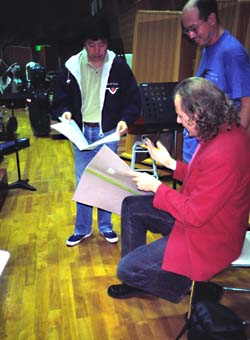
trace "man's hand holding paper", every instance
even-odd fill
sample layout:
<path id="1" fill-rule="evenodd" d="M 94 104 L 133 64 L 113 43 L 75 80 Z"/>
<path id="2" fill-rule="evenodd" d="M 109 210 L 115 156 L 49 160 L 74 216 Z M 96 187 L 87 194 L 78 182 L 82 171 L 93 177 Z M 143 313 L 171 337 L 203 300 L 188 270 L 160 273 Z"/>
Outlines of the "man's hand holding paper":
<path id="1" fill-rule="evenodd" d="M 161 185 L 161 181 L 155 178 L 154 176 L 144 172 L 138 172 L 130 170 L 126 172 L 128 175 L 132 177 L 132 181 L 135 182 L 138 189 L 147 192 L 151 192 L 155 193 L 160 185 Z"/>
<path id="2" fill-rule="evenodd" d="M 72 199 L 78 202 L 103 209 L 109 211 L 120 214 L 122 202 L 125 197 L 132 195 L 146 195 L 150 193 L 138 190 L 130 175 L 134 173 L 126 163 L 121 158 L 105 145 L 98 151 L 98 152 L 88 165 L 83 173 Z"/>
<path id="3" fill-rule="evenodd" d="M 73 119 L 69 119 L 62 116 L 61 119 L 60 117 L 61 122 L 51 125 L 51 127 L 59 132 L 64 135 L 76 145 L 80 151 L 87 150 L 93 150 L 99 145 L 115 141 L 119 141 L 121 135 L 117 132 L 115 132 L 89 145 L 81 130 L 77 124 Z M 69 113 L 71 112 L 66 112 Z"/>

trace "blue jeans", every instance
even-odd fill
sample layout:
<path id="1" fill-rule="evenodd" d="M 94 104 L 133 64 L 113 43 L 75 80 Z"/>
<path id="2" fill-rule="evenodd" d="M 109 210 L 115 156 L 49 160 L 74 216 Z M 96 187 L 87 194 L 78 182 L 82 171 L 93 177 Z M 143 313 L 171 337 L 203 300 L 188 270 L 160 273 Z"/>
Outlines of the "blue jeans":
<path id="1" fill-rule="evenodd" d="M 117 275 L 120 280 L 133 287 L 136 287 L 156 296 L 166 299 L 177 304 L 187 293 L 191 285 L 191 280 L 183 276 L 163 270 L 161 268 L 165 250 L 174 222 L 174 218 L 169 214 L 153 207 L 153 196 L 130 196 L 125 198 L 122 205 L 121 220 L 121 246 L 122 258 L 119 263 L 117 270 Z M 148 229 L 153 233 L 162 234 L 163 237 L 149 244 L 146 244 L 146 238 Z"/>
<path id="2" fill-rule="evenodd" d="M 91 234 L 92 230 L 93 207 L 80 203 L 76 203 L 76 212 L 75 233 L 83 235 L 86 234 Z M 75 177 L 76 175 L 76 186 L 77 186 L 84 170 L 92 159 L 95 156 L 102 146 L 102 144 L 93 150 L 85 151 L 80 151 L 74 144 Z M 98 209 L 98 227 L 100 232 L 105 232 L 112 231 L 113 226 L 111 220 L 111 212 L 106 211 L 102 209 Z M 84 126 L 84 135 L 88 142 L 90 144 L 114 132 L 115 129 L 100 135 L 100 127 L 90 127 Z M 114 142 L 106 144 L 112 151 L 117 152 L 118 146 L 118 142 Z M 98 190 L 98 188 L 95 189 Z"/>

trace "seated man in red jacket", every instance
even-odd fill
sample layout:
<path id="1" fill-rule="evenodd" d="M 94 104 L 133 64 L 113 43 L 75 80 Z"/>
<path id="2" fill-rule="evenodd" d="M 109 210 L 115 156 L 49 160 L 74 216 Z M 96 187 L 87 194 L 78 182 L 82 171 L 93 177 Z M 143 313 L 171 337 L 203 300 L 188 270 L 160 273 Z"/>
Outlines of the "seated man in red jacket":
<path id="1" fill-rule="evenodd" d="M 148 139 L 147 144 L 151 158 L 174 171 L 174 177 L 183 183 L 180 191 L 174 190 L 149 174 L 131 171 L 131 175 L 140 190 L 153 192 L 153 196 L 129 196 L 123 201 L 121 219 L 122 258 L 118 266 L 117 275 L 123 283 L 110 286 L 107 293 L 113 298 L 128 298 L 146 292 L 176 303 L 190 290 L 191 280 L 206 281 L 224 269 L 240 255 L 248 221 L 250 194 L 250 142 L 246 130 L 241 126 L 238 114 L 234 106 L 224 93 L 209 81 L 203 78 L 191 77 L 178 84 L 174 92 L 175 107 L 177 114 L 177 122 L 182 124 L 188 131 L 191 136 L 196 136 L 200 144 L 189 165 L 173 159 L 165 147 L 159 141 L 156 148 Z M 150 244 L 146 244 L 147 230 L 164 235 Z"/>

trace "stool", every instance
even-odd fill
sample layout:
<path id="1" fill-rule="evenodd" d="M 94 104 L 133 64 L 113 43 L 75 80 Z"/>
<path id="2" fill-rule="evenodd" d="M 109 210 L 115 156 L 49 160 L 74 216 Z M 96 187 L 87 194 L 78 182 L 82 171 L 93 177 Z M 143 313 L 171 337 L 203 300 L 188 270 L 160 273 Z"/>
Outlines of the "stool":
<path id="1" fill-rule="evenodd" d="M 136 162 L 137 154 L 147 154 L 148 152 L 147 148 L 143 146 L 145 136 L 142 136 L 142 140 L 138 141 L 136 141 L 133 145 L 132 150 L 131 165 L 131 169 L 135 171 L 147 172 L 151 172 L 152 173 L 154 177 L 158 179 L 157 168 L 156 164 L 154 160 L 152 160 L 152 169 L 144 168 L 139 168 L 139 169 L 135 167 Z"/>
<path id="2" fill-rule="evenodd" d="M 250 230 L 247 230 L 246 233 L 244 243 L 242 248 L 241 253 L 238 259 L 231 263 L 230 267 L 243 268 L 250 268 Z M 176 340 L 180 340 L 183 335 L 188 328 L 192 310 L 193 309 L 194 301 L 194 295 L 196 287 L 195 288 L 196 283 L 193 279 L 192 282 L 189 301 L 187 314 L 185 323 L 183 327 L 178 335 L 175 339 Z M 250 289 L 246 288 L 238 288 L 226 287 L 222 287 L 224 292 L 225 291 L 240 292 L 245 293 L 249 293 Z M 250 325 L 250 320 L 245 320 L 242 322 L 246 325 Z"/>
<path id="3" fill-rule="evenodd" d="M 241 254 L 238 259 L 231 263 L 230 267 L 233 268 L 250 268 L 250 230 L 247 230 L 245 236 L 245 238 L 242 249 Z M 226 291 L 237 292 L 246 293 L 250 293 L 250 288 L 234 287 L 224 287 L 222 288 Z"/>

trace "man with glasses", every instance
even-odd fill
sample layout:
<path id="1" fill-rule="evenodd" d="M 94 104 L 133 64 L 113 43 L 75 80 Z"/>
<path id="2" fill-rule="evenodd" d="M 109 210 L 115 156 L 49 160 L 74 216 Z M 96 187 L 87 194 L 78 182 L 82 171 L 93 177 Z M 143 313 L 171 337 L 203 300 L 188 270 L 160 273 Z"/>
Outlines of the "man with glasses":
<path id="1" fill-rule="evenodd" d="M 196 75 L 208 79 L 226 93 L 229 98 L 233 100 L 239 113 L 242 125 L 250 132 L 250 65 L 249 58 L 246 51 L 239 41 L 220 25 L 216 0 L 189 0 L 183 8 L 182 19 L 183 33 L 187 35 L 189 39 L 195 42 L 199 47 L 203 48 L 202 57 Z M 187 129 L 184 129 L 183 136 L 183 160 L 189 163 L 198 144 L 197 139 L 189 136 Z"/>

